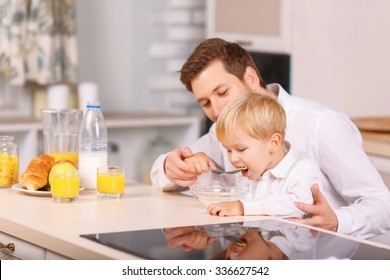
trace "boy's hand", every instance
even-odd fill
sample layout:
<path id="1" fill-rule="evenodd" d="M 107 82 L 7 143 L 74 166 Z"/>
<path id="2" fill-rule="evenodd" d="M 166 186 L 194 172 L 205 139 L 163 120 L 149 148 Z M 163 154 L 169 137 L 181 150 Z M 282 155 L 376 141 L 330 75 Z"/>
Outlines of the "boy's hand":
<path id="1" fill-rule="evenodd" d="M 211 204 L 209 205 L 207 210 L 209 214 L 213 215 L 222 216 L 235 216 L 244 215 L 244 210 L 243 205 L 241 201 L 231 201 L 227 202 L 223 202 L 215 204 Z"/>

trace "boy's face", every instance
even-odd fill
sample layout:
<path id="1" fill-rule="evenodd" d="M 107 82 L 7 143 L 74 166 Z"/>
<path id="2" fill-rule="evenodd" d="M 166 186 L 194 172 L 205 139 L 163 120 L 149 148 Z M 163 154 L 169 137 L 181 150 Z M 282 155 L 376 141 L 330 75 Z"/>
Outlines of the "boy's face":
<path id="1" fill-rule="evenodd" d="M 269 169 L 273 168 L 274 164 L 274 158 L 271 152 L 273 145 L 271 140 L 267 140 L 254 138 L 249 136 L 245 133 L 239 130 L 231 138 L 232 141 L 229 143 L 222 143 L 227 150 L 228 156 L 230 161 L 235 168 L 239 168 L 246 167 L 247 170 L 242 171 L 242 175 L 246 177 L 251 180 L 259 179 L 263 173 Z"/>
<path id="2" fill-rule="evenodd" d="M 207 117 L 211 120 L 215 122 L 223 108 L 234 98 L 239 95 L 250 92 L 256 92 L 253 86 L 244 76 L 244 81 L 229 73 L 225 69 L 222 62 L 218 61 L 215 61 L 206 68 L 193 80 L 191 84 L 194 95 L 197 101 L 202 108 Z"/>

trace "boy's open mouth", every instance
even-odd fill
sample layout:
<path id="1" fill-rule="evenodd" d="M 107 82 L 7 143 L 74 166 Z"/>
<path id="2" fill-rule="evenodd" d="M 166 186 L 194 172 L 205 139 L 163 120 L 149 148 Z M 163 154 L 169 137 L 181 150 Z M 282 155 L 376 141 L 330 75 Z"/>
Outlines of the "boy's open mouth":
<path id="1" fill-rule="evenodd" d="M 241 170 L 242 175 L 245 176 L 247 174 L 248 168 L 245 166 L 241 166 L 236 168 L 239 170 Z"/>

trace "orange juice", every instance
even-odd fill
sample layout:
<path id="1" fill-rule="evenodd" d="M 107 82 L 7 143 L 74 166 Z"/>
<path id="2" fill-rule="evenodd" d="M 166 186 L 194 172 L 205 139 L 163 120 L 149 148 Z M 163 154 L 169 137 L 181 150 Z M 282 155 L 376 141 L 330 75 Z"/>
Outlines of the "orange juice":
<path id="1" fill-rule="evenodd" d="M 57 162 L 65 159 L 70 161 L 74 163 L 76 167 L 77 165 L 78 167 L 78 153 L 76 152 L 56 151 L 58 152 L 51 152 L 50 154 L 53 158 L 54 156 L 55 162 Z"/>
<path id="2" fill-rule="evenodd" d="M 104 198 L 119 198 L 123 196 L 124 192 L 125 183 L 124 168 L 117 166 L 110 166 L 106 167 L 99 167 L 97 170 L 97 184 L 98 196 Z"/>
<path id="3" fill-rule="evenodd" d="M 98 190 L 100 193 L 111 194 L 123 194 L 124 192 L 124 187 L 125 183 L 124 174 L 117 174 L 103 173 L 99 173 L 97 179 L 97 186 Z"/>
<path id="4" fill-rule="evenodd" d="M 66 200 L 71 201 L 77 198 L 79 192 L 80 184 L 80 179 L 79 174 L 77 170 L 57 170 L 59 171 L 50 172 L 49 179 L 51 190 L 52 195 L 55 200 L 62 202 L 62 200 Z"/>

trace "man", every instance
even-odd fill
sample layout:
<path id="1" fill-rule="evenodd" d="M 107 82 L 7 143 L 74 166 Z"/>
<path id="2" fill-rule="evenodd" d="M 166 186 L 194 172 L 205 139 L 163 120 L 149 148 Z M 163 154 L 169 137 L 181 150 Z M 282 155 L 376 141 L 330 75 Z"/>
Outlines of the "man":
<path id="1" fill-rule="evenodd" d="M 215 38 L 206 40 L 197 47 L 181 69 L 181 81 L 194 96 L 208 118 L 215 122 L 224 106 L 236 96 L 249 92 L 276 97 L 285 110 L 287 118 L 286 140 L 294 147 L 305 152 L 316 161 L 321 170 L 321 185 L 324 196 L 316 185 L 312 187 L 314 206 L 297 202 L 297 207 L 308 214 L 308 218 L 296 221 L 337 232 L 367 238 L 383 233 L 390 230 L 390 192 L 362 148 L 362 141 L 359 131 L 346 115 L 334 111 L 321 104 L 289 95 L 279 84 L 266 85 L 248 52 L 237 44 Z M 216 165 L 227 170 L 233 169 L 229 161 L 225 150 L 216 139 L 214 124 L 207 133 L 191 146 L 184 148 L 178 148 L 165 155 L 161 155 L 154 164 L 151 171 L 152 184 L 164 190 L 193 185 L 199 175 L 194 168 L 183 160 L 197 152 L 204 152 L 214 161 L 204 163 L 201 170 L 205 172 Z M 327 240 L 319 235 L 319 243 L 318 258 L 333 256 L 341 258 L 350 258 L 354 252 L 353 245 L 346 242 L 339 244 L 334 240 Z"/>

